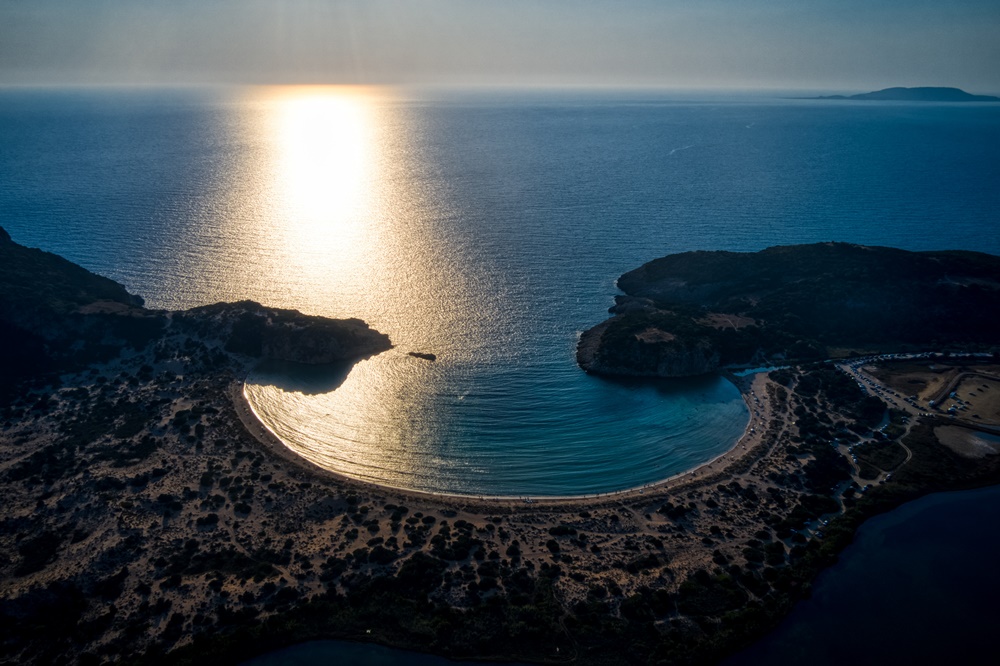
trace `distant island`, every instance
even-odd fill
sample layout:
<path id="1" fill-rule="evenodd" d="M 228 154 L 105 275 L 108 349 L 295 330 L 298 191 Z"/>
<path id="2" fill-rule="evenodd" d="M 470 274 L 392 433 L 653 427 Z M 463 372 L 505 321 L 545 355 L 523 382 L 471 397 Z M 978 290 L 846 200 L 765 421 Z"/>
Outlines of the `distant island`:
<path id="1" fill-rule="evenodd" d="M 814 99 L 843 100 L 888 101 L 956 102 L 1000 102 L 1000 97 L 985 95 L 974 95 L 953 87 L 892 87 L 877 91 L 847 96 L 843 95 L 821 96 Z"/>
<path id="2" fill-rule="evenodd" d="M 928 492 L 1000 483 L 1000 370 L 996 256 L 953 252 L 915 253 L 842 244 L 772 248 L 761 253 L 697 252 L 655 260 L 621 278 L 620 312 L 596 338 L 595 369 L 644 374 L 702 371 L 740 358 L 786 366 L 729 378 L 740 391 L 749 411 L 745 433 L 725 455 L 659 484 L 582 498 L 445 497 L 382 487 L 331 474 L 294 455 L 255 418 L 242 394 L 246 373 L 259 359 L 349 363 L 389 347 L 389 338 L 357 320 L 330 320 L 244 301 L 173 312 L 150 309 L 121 285 L 47 252 L 20 246 L 0 229 L 0 332 L 4 337 L 0 398 L 0 640 L 5 661 L 22 664 L 79 663 L 234 664 L 274 648 L 322 637 L 370 641 L 458 658 L 610 666 L 650 663 L 703 664 L 717 661 L 774 628 L 846 546 L 863 520 Z M 917 344 L 926 351 L 872 355 Z"/>

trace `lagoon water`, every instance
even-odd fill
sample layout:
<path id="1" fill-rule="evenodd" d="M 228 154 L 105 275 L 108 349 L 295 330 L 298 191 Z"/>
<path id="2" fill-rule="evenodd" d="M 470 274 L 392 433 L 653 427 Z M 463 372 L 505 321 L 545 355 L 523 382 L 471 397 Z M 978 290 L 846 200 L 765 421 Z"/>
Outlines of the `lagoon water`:
<path id="1" fill-rule="evenodd" d="M 1000 518 L 1000 486 L 974 490 L 933 494 L 866 521 L 836 564 L 817 578 L 810 598 L 800 603 L 778 628 L 759 643 L 723 662 L 723 666 L 793 666 L 804 663 L 824 666 L 903 663 L 928 666 L 951 662 L 970 665 L 996 663 L 995 629 L 1000 616 L 996 600 L 1000 591 L 1000 570 L 996 566 L 996 555 L 1000 550 L 1000 535 L 993 527 Z"/>
<path id="2" fill-rule="evenodd" d="M 0 90 L 0 222 L 18 242 L 50 250 L 125 284 L 154 307 L 177 308 L 243 298 L 333 317 L 358 316 L 392 337 L 396 349 L 357 364 L 346 377 L 270 366 L 249 377 L 246 393 L 258 414 L 294 451 L 337 472 L 394 486 L 469 494 L 558 495 L 605 492 L 647 484 L 688 469 L 726 450 L 746 425 L 747 411 L 732 385 L 712 378 L 692 383 L 610 381 L 584 375 L 572 359 L 578 333 L 605 318 L 619 274 L 666 253 L 698 249 L 757 250 L 770 245 L 834 240 L 922 249 L 959 248 L 1000 253 L 996 214 L 1000 201 L 1000 108 L 996 105 L 879 104 L 785 99 L 762 95 L 685 95 L 647 92 L 437 93 L 376 89 L 274 87 L 200 90 Z M 435 353 L 436 362 L 412 358 L 408 351 Z"/>

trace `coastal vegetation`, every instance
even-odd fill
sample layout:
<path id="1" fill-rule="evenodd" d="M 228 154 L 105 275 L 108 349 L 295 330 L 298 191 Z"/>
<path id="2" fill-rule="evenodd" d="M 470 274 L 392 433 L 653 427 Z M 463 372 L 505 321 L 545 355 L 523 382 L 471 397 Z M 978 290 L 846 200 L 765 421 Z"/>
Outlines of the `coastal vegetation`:
<path id="1" fill-rule="evenodd" d="M 854 357 L 837 363 L 815 360 L 735 378 L 752 414 L 747 433 L 724 458 L 660 485 L 583 500 L 444 497 L 393 490 L 335 477 L 291 455 L 249 414 L 240 392 L 246 369 L 260 357 L 298 346 L 312 328 L 338 340 L 315 354 L 352 352 L 361 357 L 389 342 L 357 321 L 341 324 L 247 303 L 210 306 L 181 313 L 147 311 L 135 298 L 104 284 L 122 312 L 92 313 L 84 295 L 72 302 L 60 291 L 76 283 L 69 278 L 49 295 L 36 320 L 5 308 L 2 321 L 34 340 L 45 364 L 25 367 L 0 402 L 0 484 L 6 501 L 0 529 L 0 661 L 15 663 L 230 663 L 293 642 L 328 636 L 373 641 L 456 657 L 587 664 L 711 663 L 760 636 L 782 618 L 868 517 L 928 492 L 1000 482 L 1000 456 L 974 443 L 1000 425 L 995 413 L 1000 367 L 990 356 L 909 355 L 905 358 Z M 775 320 L 788 335 L 822 352 L 844 343 L 785 317 L 733 309 L 733 331 L 752 318 L 763 343 Z M 978 320 L 973 330 L 957 334 L 951 324 L 919 334 L 943 346 L 982 351 L 995 344 Z M 32 284 L 31 270 L 70 265 L 16 245 L 3 235 L 0 253 L 35 258 L 16 279 Z M 105 331 L 93 344 L 69 345 L 59 310 L 85 328 Z M 110 317 L 148 318 L 157 325 L 126 343 Z M 677 326 L 713 316 L 682 300 Z M 657 336 L 689 339 L 687 330 L 661 328 Z M 775 284 L 786 305 L 806 301 Z M 709 337 L 710 355 L 735 353 Z M 972 445 L 942 445 L 941 431 Z M 875 331 L 858 338 L 892 343 Z M 721 267 L 703 284 L 718 285 Z M 758 306 L 777 301 L 762 292 Z"/>

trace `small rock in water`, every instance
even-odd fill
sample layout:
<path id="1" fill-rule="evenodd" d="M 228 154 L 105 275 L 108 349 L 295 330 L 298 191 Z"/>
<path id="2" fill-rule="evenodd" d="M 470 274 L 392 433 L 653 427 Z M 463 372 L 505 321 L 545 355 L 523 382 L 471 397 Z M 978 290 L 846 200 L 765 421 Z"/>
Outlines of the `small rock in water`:
<path id="1" fill-rule="evenodd" d="M 413 357 L 422 359 L 430 361 L 436 361 L 436 355 L 432 353 L 416 352 L 411 352 L 408 352 L 408 354 Z"/>

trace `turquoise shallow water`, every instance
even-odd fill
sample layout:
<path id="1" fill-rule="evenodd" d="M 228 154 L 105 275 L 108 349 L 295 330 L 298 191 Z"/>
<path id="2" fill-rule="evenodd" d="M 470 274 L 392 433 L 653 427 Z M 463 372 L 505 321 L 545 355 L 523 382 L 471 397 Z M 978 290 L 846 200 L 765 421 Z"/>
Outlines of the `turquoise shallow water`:
<path id="1" fill-rule="evenodd" d="M 301 644 L 272 652 L 246 662 L 243 666 L 315 666 L 320 665 L 383 666 L 478 666 L 487 662 L 461 662 L 437 656 L 389 648 L 377 645 L 342 641 L 319 640 Z M 496 666 L 528 666 L 523 664 L 516 664 L 504 662 L 488 662 Z"/>
<path id="2" fill-rule="evenodd" d="M 735 389 L 719 379 L 695 383 L 614 382 L 586 376 L 574 365 L 573 350 L 580 331 L 604 318 L 619 274 L 664 253 L 703 248 L 755 250 L 772 244 L 838 240 L 924 249 L 959 248 L 1000 252 L 995 211 L 1000 209 L 1000 124 L 996 105 L 879 105 L 740 97 L 700 98 L 625 93 L 416 95 L 383 90 L 267 89 L 184 91 L 0 91 L 0 218 L 17 241 L 58 252 L 141 293 L 151 306 L 177 308 L 242 297 L 328 316 L 359 316 L 390 335 L 398 348 L 355 367 L 334 392 L 312 389 L 293 373 L 264 370 L 252 377 L 247 391 L 262 419 L 299 452 L 340 472 L 392 485 L 447 492 L 552 495 L 601 492 L 647 484 L 696 465 L 729 448 L 748 418 Z M 407 351 L 434 352 L 435 363 L 411 358 Z"/>

